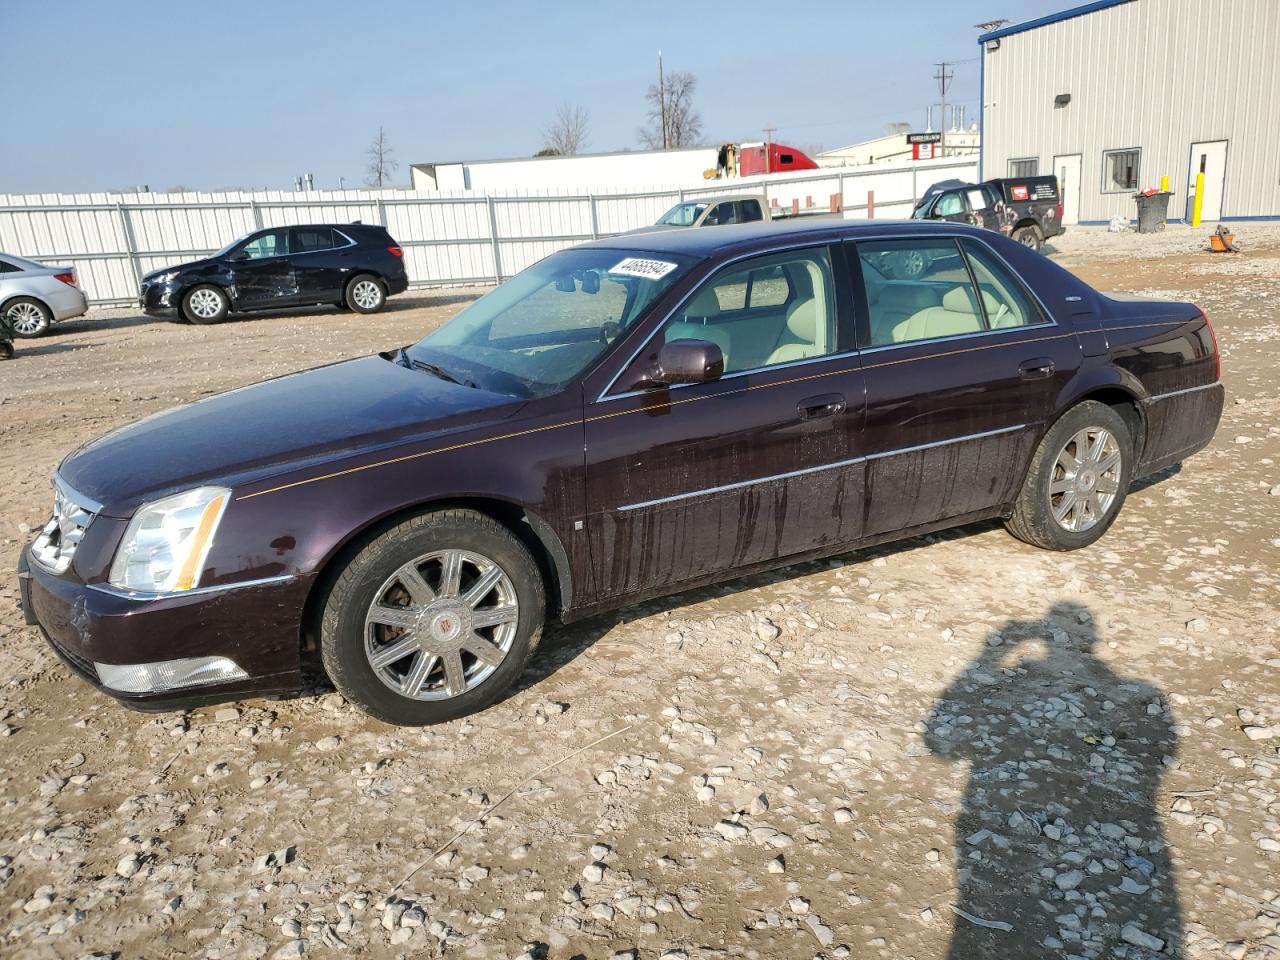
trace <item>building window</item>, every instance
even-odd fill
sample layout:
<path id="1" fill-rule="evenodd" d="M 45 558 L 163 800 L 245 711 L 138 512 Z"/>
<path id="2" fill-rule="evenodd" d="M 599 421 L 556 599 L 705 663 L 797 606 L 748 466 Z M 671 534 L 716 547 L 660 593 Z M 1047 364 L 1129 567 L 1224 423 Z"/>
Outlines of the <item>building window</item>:
<path id="1" fill-rule="evenodd" d="M 1134 191 L 1138 188 L 1139 177 L 1140 150 L 1135 148 L 1121 150 L 1105 151 L 1103 155 L 1103 174 L 1102 193 L 1112 193 Z"/>
<path id="2" fill-rule="evenodd" d="M 1011 178 L 1023 178 L 1036 176 L 1038 173 L 1038 157 L 1010 159 L 1008 163 L 1008 176 Z"/>

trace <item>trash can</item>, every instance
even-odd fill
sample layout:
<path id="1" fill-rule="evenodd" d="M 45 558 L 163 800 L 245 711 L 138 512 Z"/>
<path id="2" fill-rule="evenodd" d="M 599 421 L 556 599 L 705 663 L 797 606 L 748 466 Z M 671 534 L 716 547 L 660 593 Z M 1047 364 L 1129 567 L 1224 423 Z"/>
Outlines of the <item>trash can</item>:
<path id="1" fill-rule="evenodd" d="M 1167 191 L 1148 194 L 1134 194 L 1138 209 L 1138 233 L 1152 233 L 1162 231 L 1166 226 L 1169 199 L 1172 193 Z"/>

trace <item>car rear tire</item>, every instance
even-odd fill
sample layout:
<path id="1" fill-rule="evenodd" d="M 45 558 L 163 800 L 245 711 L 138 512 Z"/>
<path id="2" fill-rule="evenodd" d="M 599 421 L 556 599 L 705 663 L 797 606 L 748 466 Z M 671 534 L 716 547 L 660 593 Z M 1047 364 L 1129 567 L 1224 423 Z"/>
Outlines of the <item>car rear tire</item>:
<path id="1" fill-rule="evenodd" d="M 1034 454 L 1012 515 L 1006 522 L 1007 529 L 1020 540 L 1043 548 L 1062 551 L 1077 549 L 1094 543 L 1109 529 L 1123 505 L 1132 474 L 1134 447 L 1128 424 L 1113 408 L 1095 401 L 1085 401 L 1068 410 L 1048 431 Z"/>
<path id="2" fill-rule="evenodd" d="M 14 355 L 14 348 L 12 343 L 8 341 L 0 341 L 0 361 L 12 359 Z"/>
<path id="3" fill-rule="evenodd" d="M 36 299 L 28 297 L 17 297 L 7 303 L 4 309 L 6 319 L 16 337 L 27 339 L 34 339 L 45 335 L 49 330 L 53 322 L 51 313 L 45 305 Z"/>
<path id="4" fill-rule="evenodd" d="M 419 726 L 447 721 L 479 710 L 493 703 L 519 678 L 540 637 L 546 606 L 544 586 L 535 559 L 508 529 L 482 513 L 462 508 L 426 511 L 383 532 L 355 554 L 332 583 L 324 604 L 319 633 L 322 662 L 332 682 L 342 695 L 374 717 L 394 725 Z"/>
<path id="5" fill-rule="evenodd" d="M 1012 239 L 1031 249 L 1038 251 L 1043 247 L 1043 235 L 1039 227 L 1034 225 L 1028 225 L 1014 230 L 1012 234 Z"/>
<path id="6" fill-rule="evenodd" d="M 225 319 L 229 311 L 230 303 L 225 293 L 216 286 L 206 284 L 194 287 L 184 295 L 182 303 L 182 314 L 189 322 L 202 325 L 219 323 Z"/>
<path id="7" fill-rule="evenodd" d="M 370 314 L 381 310 L 385 304 L 388 290 L 381 280 L 370 275 L 358 275 L 350 280 L 346 288 L 344 298 L 346 305 L 358 313 Z"/>

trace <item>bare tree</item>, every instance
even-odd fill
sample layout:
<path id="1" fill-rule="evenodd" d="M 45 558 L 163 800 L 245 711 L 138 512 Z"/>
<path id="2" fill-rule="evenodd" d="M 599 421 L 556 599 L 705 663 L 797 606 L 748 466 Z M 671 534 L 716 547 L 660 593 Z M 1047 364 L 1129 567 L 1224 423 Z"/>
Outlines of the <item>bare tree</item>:
<path id="1" fill-rule="evenodd" d="M 571 156 L 576 155 L 585 144 L 589 115 L 584 108 L 565 103 L 559 107 L 552 122 L 543 132 L 544 147 L 542 155 L 552 155 Z"/>
<path id="2" fill-rule="evenodd" d="M 702 119 L 693 107 L 692 98 L 697 86 L 697 79 L 690 72 L 664 72 L 661 85 L 650 85 L 645 97 L 649 107 L 649 126 L 638 131 L 640 140 L 647 148 L 682 147 L 697 145 L 702 133 Z"/>
<path id="3" fill-rule="evenodd" d="M 387 185 L 400 163 L 391 157 L 394 151 L 388 141 L 383 128 L 379 127 L 377 134 L 371 142 L 367 150 L 367 167 L 366 186 L 381 188 Z"/>

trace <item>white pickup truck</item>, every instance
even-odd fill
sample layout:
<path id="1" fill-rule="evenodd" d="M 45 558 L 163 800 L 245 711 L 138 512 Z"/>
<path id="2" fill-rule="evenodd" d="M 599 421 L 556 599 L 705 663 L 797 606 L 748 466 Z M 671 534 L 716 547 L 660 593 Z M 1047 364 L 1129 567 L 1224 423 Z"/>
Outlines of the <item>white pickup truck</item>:
<path id="1" fill-rule="evenodd" d="M 667 211 L 654 225 L 644 227 L 632 232 L 645 232 L 657 229 L 670 229 L 711 226 L 740 223 L 767 222 L 772 219 L 769 207 L 762 195 L 739 194 L 695 198 L 680 202 Z"/>

